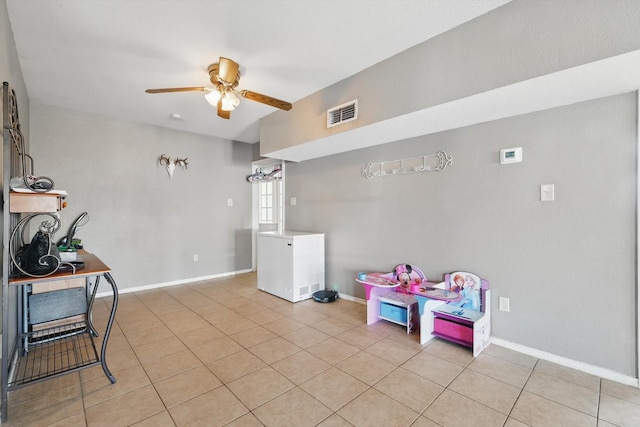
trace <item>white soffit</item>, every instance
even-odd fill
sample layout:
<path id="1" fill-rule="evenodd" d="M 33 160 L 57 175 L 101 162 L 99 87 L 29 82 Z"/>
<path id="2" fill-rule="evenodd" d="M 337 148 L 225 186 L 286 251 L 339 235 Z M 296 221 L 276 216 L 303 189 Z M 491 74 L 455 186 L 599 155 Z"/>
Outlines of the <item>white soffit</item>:
<path id="1" fill-rule="evenodd" d="M 264 156 L 297 162 L 434 133 L 571 104 L 634 91 L 640 89 L 640 51 L 634 51 L 629 53 L 554 73 L 453 101 L 330 136 L 269 153 L 263 153 Z M 361 109 L 368 107 L 361 105 Z"/>

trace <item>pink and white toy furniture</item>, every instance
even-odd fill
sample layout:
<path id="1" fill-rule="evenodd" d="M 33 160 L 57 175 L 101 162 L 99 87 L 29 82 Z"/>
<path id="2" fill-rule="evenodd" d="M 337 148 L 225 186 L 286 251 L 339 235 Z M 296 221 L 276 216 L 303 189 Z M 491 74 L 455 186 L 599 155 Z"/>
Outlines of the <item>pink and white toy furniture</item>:
<path id="1" fill-rule="evenodd" d="M 356 281 L 364 285 L 367 303 L 367 326 L 382 320 L 385 320 L 407 326 L 407 333 L 420 329 L 420 344 L 425 344 L 435 336 L 472 348 L 474 357 L 480 354 L 489 344 L 490 332 L 490 292 L 488 282 L 472 273 L 460 271 L 445 275 L 444 283 L 430 283 L 420 268 L 407 264 L 398 264 L 391 273 L 360 273 Z"/>
<path id="2" fill-rule="evenodd" d="M 490 338 L 490 292 L 488 282 L 472 273 L 460 271 L 445 275 L 444 288 L 457 293 L 461 296 L 459 300 L 440 305 L 432 310 L 433 316 L 433 335 L 473 348 L 474 357 L 478 355 L 488 346 Z"/>
<path id="3" fill-rule="evenodd" d="M 364 286 L 367 303 L 367 325 L 375 324 L 380 319 L 406 326 L 408 334 L 419 329 L 419 312 L 416 297 L 409 292 L 412 284 L 420 284 L 427 280 L 425 275 L 418 267 L 408 264 L 399 264 L 389 273 L 361 273 L 356 280 Z"/>
<path id="4" fill-rule="evenodd" d="M 491 293 L 488 282 L 472 273 L 460 271 L 444 275 L 444 283 L 429 283 L 423 272 L 417 266 L 406 264 L 398 264 L 391 273 L 360 273 L 356 281 L 364 285 L 367 301 L 367 325 L 371 325 L 381 319 L 407 326 L 407 334 L 420 329 L 420 344 L 425 344 L 435 336 L 472 348 L 474 357 L 478 355 L 488 346 L 491 333 Z"/>

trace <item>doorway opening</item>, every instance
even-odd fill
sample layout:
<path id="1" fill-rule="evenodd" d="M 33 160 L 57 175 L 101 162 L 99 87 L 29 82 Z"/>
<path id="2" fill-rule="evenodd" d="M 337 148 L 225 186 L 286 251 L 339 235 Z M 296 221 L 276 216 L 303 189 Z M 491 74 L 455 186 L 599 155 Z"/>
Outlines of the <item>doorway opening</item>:
<path id="1" fill-rule="evenodd" d="M 271 231 L 282 232 L 284 228 L 284 181 L 285 173 L 284 166 L 284 161 L 275 159 L 264 159 L 252 163 L 252 175 L 258 177 L 253 181 L 252 202 L 253 211 L 252 232 L 252 270 L 256 271 L 257 265 L 257 253 L 256 249 L 257 239 L 257 233 Z"/>

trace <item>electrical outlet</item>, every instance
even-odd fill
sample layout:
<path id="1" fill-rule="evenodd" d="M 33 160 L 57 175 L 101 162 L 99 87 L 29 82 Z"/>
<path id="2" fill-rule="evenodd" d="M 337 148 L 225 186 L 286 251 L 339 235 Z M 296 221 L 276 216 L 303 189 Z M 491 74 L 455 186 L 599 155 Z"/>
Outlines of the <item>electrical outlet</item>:
<path id="1" fill-rule="evenodd" d="M 510 305 L 509 298 L 504 297 L 500 297 L 499 300 L 499 310 L 509 312 L 510 310 Z"/>
<path id="2" fill-rule="evenodd" d="M 232 198 L 228 198 L 227 202 L 227 206 L 230 207 L 234 206 L 233 205 L 233 201 L 234 202 Z"/>
<path id="3" fill-rule="evenodd" d="M 198 262 L 199 258 L 198 254 L 194 254 L 193 256 L 193 260 L 194 262 Z"/>
<path id="4" fill-rule="evenodd" d="M 297 201 L 296 197 L 291 197 L 290 200 L 290 206 L 296 206 L 297 202 Z"/>

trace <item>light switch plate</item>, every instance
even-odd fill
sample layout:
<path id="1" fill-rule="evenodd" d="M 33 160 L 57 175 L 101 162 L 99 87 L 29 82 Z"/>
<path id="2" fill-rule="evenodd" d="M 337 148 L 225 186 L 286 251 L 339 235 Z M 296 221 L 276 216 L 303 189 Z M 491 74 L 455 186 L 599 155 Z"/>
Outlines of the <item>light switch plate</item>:
<path id="1" fill-rule="evenodd" d="M 554 184 L 546 184 L 540 186 L 540 200 L 543 201 L 554 201 L 555 199 L 555 195 Z"/>
<path id="2" fill-rule="evenodd" d="M 296 206 L 297 202 L 297 201 L 296 197 L 291 197 L 290 200 L 290 206 Z"/>

